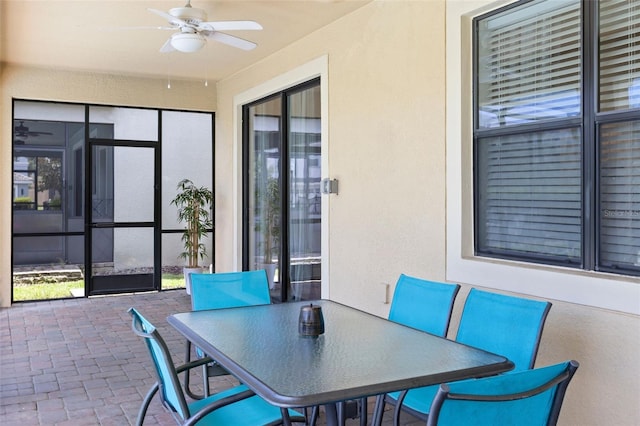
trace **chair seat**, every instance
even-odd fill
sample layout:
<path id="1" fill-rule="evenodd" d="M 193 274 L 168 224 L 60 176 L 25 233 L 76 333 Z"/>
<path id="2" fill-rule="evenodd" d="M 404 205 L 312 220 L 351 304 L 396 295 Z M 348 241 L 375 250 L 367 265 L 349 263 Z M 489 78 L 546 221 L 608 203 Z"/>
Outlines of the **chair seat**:
<path id="1" fill-rule="evenodd" d="M 441 385 L 430 408 L 430 414 L 427 422 L 428 426 L 444 425 L 451 426 L 465 426 L 471 423 L 475 426 L 542 425 L 549 426 L 556 425 L 567 387 L 580 364 L 576 361 L 572 360 L 558 364 L 535 369 L 510 372 L 495 376 L 456 382 Z"/>
<path id="2" fill-rule="evenodd" d="M 215 425 L 254 426 L 268 424 L 282 421 L 282 414 L 279 408 L 269 404 L 258 396 L 254 396 L 225 407 L 220 408 L 205 416 L 202 420 L 198 422 L 198 426 L 203 425 Z M 248 390 L 244 384 L 208 397 L 188 404 L 190 412 L 194 413 L 203 408 L 214 401 Z M 290 410 L 290 414 L 293 418 L 301 415 L 297 412 Z"/>
<path id="3" fill-rule="evenodd" d="M 432 386 L 410 389 L 407 393 L 403 402 L 402 408 L 407 410 L 414 415 L 422 419 L 426 419 L 433 399 L 438 391 L 439 385 L 432 385 Z M 397 401 L 400 396 L 401 392 L 392 392 L 387 395 L 387 397 L 397 402 Z"/>

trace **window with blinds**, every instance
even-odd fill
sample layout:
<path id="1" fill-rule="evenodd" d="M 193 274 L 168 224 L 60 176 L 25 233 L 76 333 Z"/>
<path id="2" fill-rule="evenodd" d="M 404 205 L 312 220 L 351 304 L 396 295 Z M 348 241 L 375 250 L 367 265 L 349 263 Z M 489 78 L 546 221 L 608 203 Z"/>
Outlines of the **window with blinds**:
<path id="1" fill-rule="evenodd" d="M 515 125 L 552 119 L 572 117 L 580 114 L 581 61 L 580 14 L 580 1 L 553 0 L 533 2 L 523 7 L 507 11 L 479 21 L 478 70 L 478 123 L 480 128 L 485 128 Z"/>
<path id="2" fill-rule="evenodd" d="M 600 128 L 600 236 L 599 246 L 600 258 L 599 264 L 602 270 L 631 269 L 640 269 L 640 121 L 604 124 Z"/>
<path id="3" fill-rule="evenodd" d="M 478 143 L 478 165 L 477 184 L 479 189 L 478 206 L 478 248 L 482 253 L 515 257 L 523 257 L 558 263 L 581 264 L 582 206 L 581 160 L 582 154 L 580 134 L 578 128 L 570 129 L 483 138 Z"/>
<path id="4" fill-rule="evenodd" d="M 477 255 L 569 266 L 632 275 L 640 275 L 640 2 L 628 0 L 536 0 L 520 2 L 474 19 L 474 77 L 475 247 Z M 595 16 L 596 20 L 585 20 L 582 16 Z"/>
<path id="5" fill-rule="evenodd" d="M 613 111 L 640 107 L 640 1 L 622 0 L 608 0 L 600 3 L 599 8 L 599 111 Z"/>

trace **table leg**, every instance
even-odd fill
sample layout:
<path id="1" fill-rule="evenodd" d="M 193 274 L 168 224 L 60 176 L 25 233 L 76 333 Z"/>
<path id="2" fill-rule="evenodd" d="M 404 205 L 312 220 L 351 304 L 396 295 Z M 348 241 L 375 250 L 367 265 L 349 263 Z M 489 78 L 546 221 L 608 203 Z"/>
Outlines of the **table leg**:
<path id="1" fill-rule="evenodd" d="M 345 426 L 344 406 L 344 402 L 339 402 L 332 404 L 325 404 L 325 420 L 327 426 Z"/>

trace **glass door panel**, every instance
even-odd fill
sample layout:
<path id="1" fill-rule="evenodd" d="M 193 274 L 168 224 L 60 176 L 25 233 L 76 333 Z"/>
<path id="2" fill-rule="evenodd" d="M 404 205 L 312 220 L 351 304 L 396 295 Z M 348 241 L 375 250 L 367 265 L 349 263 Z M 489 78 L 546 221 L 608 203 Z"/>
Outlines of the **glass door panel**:
<path id="1" fill-rule="evenodd" d="M 149 147 L 115 146 L 93 144 L 91 151 L 91 233 L 90 238 L 92 242 L 90 294 L 99 294 L 154 289 L 154 245 L 155 236 L 154 217 L 155 201 L 154 168 L 155 148 Z"/>
<path id="2" fill-rule="evenodd" d="M 321 198 L 320 191 L 321 169 L 321 117 L 319 80 L 311 82 L 244 107 L 244 168 L 245 172 L 244 193 L 244 246 L 243 269 L 265 269 L 268 275 L 273 301 L 318 299 L 321 295 Z"/>
<path id="3" fill-rule="evenodd" d="M 92 229 L 92 238 L 95 246 L 102 250 L 111 250 L 107 252 L 93 249 L 91 287 L 91 295 L 150 290 L 154 290 L 154 229 L 150 227 L 141 228 L 129 227 L 112 227 L 102 228 L 98 227 Z M 102 260 L 110 256 L 112 260 L 106 262 Z"/>
<path id="4" fill-rule="evenodd" d="M 288 134 L 289 174 L 288 202 L 289 268 L 289 299 L 296 300 L 320 299 L 321 271 L 321 127 L 320 102 L 320 85 L 316 86 L 288 95 Z"/>
<path id="5" fill-rule="evenodd" d="M 181 238 L 186 224 L 178 221 L 177 208 L 171 201 L 177 196 L 177 184 L 184 179 L 189 179 L 198 187 L 213 189 L 213 117 L 212 113 L 162 111 L 162 194 L 161 198 L 162 252 L 162 289 L 185 287 L 183 268 L 186 260 L 180 256 L 184 249 L 184 244 Z M 206 255 L 198 260 L 200 266 L 208 268 L 215 265 L 214 240 L 214 232 L 207 232 L 206 237 L 199 242 L 206 248 Z"/>
<path id="6" fill-rule="evenodd" d="M 281 99 L 278 97 L 248 108 L 250 128 L 249 132 L 248 163 L 248 173 L 249 197 L 245 200 L 248 204 L 248 252 L 249 256 L 248 263 L 249 269 L 266 269 L 270 288 L 275 298 L 279 300 L 281 291 L 280 280 L 280 213 L 281 207 L 280 176 L 281 105 Z"/>

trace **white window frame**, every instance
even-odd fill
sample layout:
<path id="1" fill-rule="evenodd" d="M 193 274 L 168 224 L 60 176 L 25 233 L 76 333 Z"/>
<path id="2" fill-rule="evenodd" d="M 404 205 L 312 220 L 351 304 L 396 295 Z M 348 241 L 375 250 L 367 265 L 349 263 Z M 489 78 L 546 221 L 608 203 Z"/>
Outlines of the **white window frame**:
<path id="1" fill-rule="evenodd" d="M 448 0 L 446 15 L 446 74 L 448 78 L 446 92 L 446 125 L 447 139 L 446 143 L 447 227 L 447 280 L 460 283 L 597 307 L 640 315 L 640 282 L 637 278 L 590 271 L 504 260 L 476 257 L 473 253 L 473 161 L 472 146 L 473 140 L 472 99 L 469 95 L 472 91 L 472 19 L 491 10 L 504 6 L 512 2 L 496 2 L 485 0 L 458 2 Z"/>

